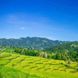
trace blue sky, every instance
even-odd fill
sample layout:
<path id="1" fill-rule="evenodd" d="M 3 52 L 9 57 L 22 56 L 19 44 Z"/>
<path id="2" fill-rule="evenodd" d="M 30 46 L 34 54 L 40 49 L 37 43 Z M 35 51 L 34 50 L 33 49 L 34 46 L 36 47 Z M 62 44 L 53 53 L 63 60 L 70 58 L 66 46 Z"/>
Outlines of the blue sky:
<path id="1" fill-rule="evenodd" d="M 0 0 L 0 38 L 17 38 L 30 36 L 31 37 L 36 37 L 34 36 L 40 37 L 44 37 L 54 40 L 66 40 L 64 41 L 70 40 L 74 40 L 72 41 L 78 40 L 78 1 L 76 0 Z"/>

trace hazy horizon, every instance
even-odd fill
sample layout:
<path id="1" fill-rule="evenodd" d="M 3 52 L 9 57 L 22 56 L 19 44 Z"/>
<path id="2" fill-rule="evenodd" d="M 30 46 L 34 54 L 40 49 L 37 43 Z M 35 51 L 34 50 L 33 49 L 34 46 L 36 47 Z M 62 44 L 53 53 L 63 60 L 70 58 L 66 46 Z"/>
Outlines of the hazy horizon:
<path id="1" fill-rule="evenodd" d="M 51 40 L 56 41 L 62 41 L 71 42 L 78 41 L 78 40 L 63 40 L 53 39 L 45 37 L 33 36 L 26 36 L 26 37 L 22 37 L 14 38 L 13 37 L 7 38 L 4 37 L 0 38 L 1 39 L 18 39 L 30 37 L 28 38 L 39 38 Z"/>

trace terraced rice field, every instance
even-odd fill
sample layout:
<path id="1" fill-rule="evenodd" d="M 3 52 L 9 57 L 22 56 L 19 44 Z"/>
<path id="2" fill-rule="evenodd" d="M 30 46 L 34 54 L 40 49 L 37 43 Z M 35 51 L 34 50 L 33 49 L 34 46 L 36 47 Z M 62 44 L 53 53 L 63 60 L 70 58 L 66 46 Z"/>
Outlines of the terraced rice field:
<path id="1" fill-rule="evenodd" d="M 22 72 L 18 70 L 12 68 L 1 66 L 0 67 L 0 78 L 41 78 L 35 75 L 31 75 L 27 73 Z"/>
<path id="2" fill-rule="evenodd" d="M 16 69 L 21 71 L 22 72 L 27 73 L 31 75 L 35 75 L 41 78 L 78 78 L 78 72 L 75 72 L 75 66 L 78 64 L 76 63 L 72 63 L 70 68 L 66 66 L 66 65 L 65 61 L 59 60 L 61 61 L 57 60 L 47 59 L 39 57 L 27 56 L 17 54 L 13 54 L 4 52 L 0 54 L 0 66 L 8 67 Z M 36 78 L 38 77 L 33 77 Z"/>

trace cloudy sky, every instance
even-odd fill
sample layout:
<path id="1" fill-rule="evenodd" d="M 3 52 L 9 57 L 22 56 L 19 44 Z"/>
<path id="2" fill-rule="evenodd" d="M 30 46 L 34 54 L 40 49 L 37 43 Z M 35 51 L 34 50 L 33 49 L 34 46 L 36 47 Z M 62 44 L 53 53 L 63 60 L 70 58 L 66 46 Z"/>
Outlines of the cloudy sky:
<path id="1" fill-rule="evenodd" d="M 0 0 L 0 38 L 17 38 L 30 36 L 31 37 L 44 37 L 55 40 L 78 40 L 78 1 L 76 0 Z"/>

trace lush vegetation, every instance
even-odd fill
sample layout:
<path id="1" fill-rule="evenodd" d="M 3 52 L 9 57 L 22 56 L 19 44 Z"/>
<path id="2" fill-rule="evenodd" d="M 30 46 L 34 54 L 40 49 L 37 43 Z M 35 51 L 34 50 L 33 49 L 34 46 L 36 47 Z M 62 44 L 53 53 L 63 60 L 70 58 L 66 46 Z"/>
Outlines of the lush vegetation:
<path id="1" fill-rule="evenodd" d="M 44 38 L 34 37 L 25 37 L 27 38 L 14 39 L 0 39 L 0 46 L 3 46 L 8 47 L 6 46 L 12 47 L 16 47 L 25 48 L 36 49 L 41 50 L 52 47 L 58 45 L 62 43 L 62 41 L 55 40 L 55 41 Z"/>
<path id="2" fill-rule="evenodd" d="M 71 63 L 69 67 L 64 60 L 59 60 L 61 61 L 57 60 L 49 59 L 39 57 L 27 56 L 22 55 L 14 53 L 8 53 L 4 52 L 0 54 L 0 65 L 5 67 L 2 69 L 0 69 L 1 77 L 4 76 L 6 76 L 3 78 L 11 78 L 15 77 L 16 78 L 16 77 L 21 78 L 25 78 L 26 74 L 23 74 L 26 73 L 29 73 L 26 78 L 78 78 L 78 70 L 76 69 L 77 65 L 77 64 L 76 62 L 72 62 L 72 65 Z M 8 69 L 6 70 L 6 66 L 8 68 L 13 68 L 12 72 L 10 69 Z M 24 73 L 22 73 L 18 72 L 20 71 Z M 10 75 L 8 77 L 8 74 L 12 74 Z M 15 70 L 13 69 L 18 69 L 16 70 Z M 10 72 L 5 72 L 8 71 Z M 14 73 L 16 73 L 17 71 L 17 74 Z M 18 71 L 17 70 L 18 70 L 20 70 Z M 23 75 L 25 76 L 22 76 Z"/>
<path id="3" fill-rule="evenodd" d="M 42 38 L 32 37 L 34 38 L 26 37 L 28 38 L 12 39 L 0 39 L 0 76 L 1 76 L 0 78 L 77 78 L 78 76 L 78 42 L 76 41 L 72 42 L 66 41 L 53 41 L 48 39 Z M 17 71 L 17 75 L 15 74 Z M 7 75 L 10 74 L 10 76 Z M 8 72 L 11 71 L 10 73 Z M 6 74 L 4 73 L 7 72 Z"/>
<path id="4" fill-rule="evenodd" d="M 58 40 L 55 41 L 44 38 L 32 37 L 33 38 L 28 37 L 27 38 L 13 39 L 0 39 L 0 45 L 2 48 L 3 46 L 5 50 L 6 48 L 4 47 L 10 47 L 8 48 L 13 49 L 13 53 L 14 52 L 26 55 L 36 56 L 40 56 L 48 58 L 56 59 L 63 60 L 67 60 L 78 61 L 78 42 L 76 41 L 72 42 L 64 41 L 56 41 Z"/>
<path id="5" fill-rule="evenodd" d="M 46 58 L 51 59 L 63 60 L 71 62 L 72 61 L 76 61 L 77 63 L 78 59 L 78 49 L 77 45 L 73 44 L 65 43 L 63 44 L 58 46 L 52 47 L 54 48 L 50 48 L 43 50 L 38 50 L 26 48 L 22 48 L 12 47 L 13 48 L 9 47 L 10 48 L 6 47 L 8 48 L 3 48 L 2 51 L 5 51 L 18 53 L 23 55 L 36 56 L 42 57 Z"/>
<path id="6" fill-rule="evenodd" d="M 28 74 L 20 71 L 21 70 L 17 70 L 13 68 L 2 66 L 0 66 L 0 78 L 40 78 L 40 77 L 33 75 Z"/>

